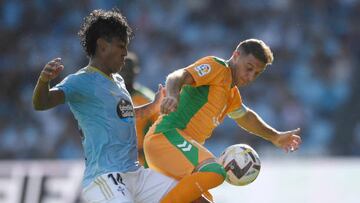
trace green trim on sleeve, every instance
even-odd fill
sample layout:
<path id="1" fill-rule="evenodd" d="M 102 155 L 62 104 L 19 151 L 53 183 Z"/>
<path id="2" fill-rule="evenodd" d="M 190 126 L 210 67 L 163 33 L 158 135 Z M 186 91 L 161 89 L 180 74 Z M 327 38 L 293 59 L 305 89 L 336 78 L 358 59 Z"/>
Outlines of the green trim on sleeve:
<path id="1" fill-rule="evenodd" d="M 216 62 L 221 64 L 222 65 L 226 67 L 229 67 L 228 63 L 224 60 L 217 57 L 213 57 L 213 58 Z"/>

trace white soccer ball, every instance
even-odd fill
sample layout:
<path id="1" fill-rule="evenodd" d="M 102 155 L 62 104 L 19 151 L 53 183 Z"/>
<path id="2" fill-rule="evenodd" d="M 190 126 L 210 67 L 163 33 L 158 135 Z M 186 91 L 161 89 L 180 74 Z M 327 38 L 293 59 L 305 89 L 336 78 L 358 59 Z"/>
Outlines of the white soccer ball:
<path id="1" fill-rule="evenodd" d="M 257 153 L 253 148 L 248 145 L 244 144 L 235 144 L 237 145 L 232 145 L 226 148 L 221 154 L 218 160 L 221 165 L 225 168 L 227 174 L 226 181 L 232 185 L 241 186 L 249 184 L 255 180 L 260 172 L 261 164 L 259 157 Z"/>

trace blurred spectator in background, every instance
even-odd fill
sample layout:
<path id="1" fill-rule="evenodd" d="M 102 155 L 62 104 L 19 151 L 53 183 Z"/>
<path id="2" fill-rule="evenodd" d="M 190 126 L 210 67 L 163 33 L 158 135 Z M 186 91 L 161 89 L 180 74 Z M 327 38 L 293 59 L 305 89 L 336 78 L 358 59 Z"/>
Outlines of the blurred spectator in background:
<path id="1" fill-rule="evenodd" d="M 131 95 L 134 106 L 139 106 L 150 102 L 154 99 L 155 95 L 153 91 L 139 83 L 135 82 L 135 78 L 140 72 L 139 60 L 136 54 L 132 52 L 128 52 L 128 53 L 125 59 L 125 64 L 119 73 L 123 78 L 125 82 L 126 88 Z M 159 115 L 153 115 L 149 120 L 145 120 L 141 119 L 136 120 L 136 125 L 138 148 L 138 157 L 140 164 L 147 168 L 148 168 L 143 150 L 143 143 L 144 137 L 150 126 L 154 123 L 158 116 Z"/>
<path id="2" fill-rule="evenodd" d="M 282 129 L 300 126 L 302 130 L 303 146 L 296 154 L 300 156 L 360 155 L 359 127 L 360 119 L 360 82 L 360 73 L 358 69 L 360 62 L 360 1 L 354 0 L 283 0 L 224 1 L 208 0 L 188 1 L 164 0 L 143 1 L 125 0 L 83 0 L 71 2 L 39 0 L 35 1 L 3 0 L 0 4 L 1 41 L 0 46 L 0 157 L 4 159 L 35 158 L 78 158 L 82 156 L 78 139 L 70 134 L 78 135 L 77 127 L 70 125 L 66 127 L 72 117 L 67 108 L 61 108 L 46 112 L 46 117 L 34 112 L 31 107 L 31 93 L 38 74 L 36 70 L 42 62 L 59 55 L 63 56 L 66 69 L 64 75 L 74 71 L 77 67 L 86 65 L 86 58 L 81 53 L 81 46 L 74 37 L 82 17 L 92 9 L 118 7 L 128 18 L 129 23 L 135 28 L 136 35 L 130 48 L 141 57 L 142 71 L 136 79 L 151 89 L 155 89 L 158 83 L 163 82 L 165 76 L 179 67 L 183 67 L 196 59 L 207 55 L 228 56 L 233 45 L 246 38 L 259 38 L 271 46 L 276 59 L 270 71 L 265 71 L 258 82 L 240 90 L 250 107 L 262 115 L 264 119 L 277 129 Z M 250 136 L 245 132 L 232 125 L 229 119 L 216 132 L 206 145 L 217 155 L 231 143 L 247 143 L 251 145 L 264 156 L 275 156 L 282 152 L 273 149 L 271 145 Z M 228 136 L 228 142 L 218 138 Z"/>

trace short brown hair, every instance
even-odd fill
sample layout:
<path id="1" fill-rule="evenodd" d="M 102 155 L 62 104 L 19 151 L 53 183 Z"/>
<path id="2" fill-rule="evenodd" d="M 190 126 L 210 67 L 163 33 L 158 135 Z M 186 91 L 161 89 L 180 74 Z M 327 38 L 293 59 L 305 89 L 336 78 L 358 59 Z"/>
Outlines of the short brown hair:
<path id="1" fill-rule="evenodd" d="M 238 51 L 243 51 L 246 55 L 251 54 L 256 58 L 261 61 L 265 64 L 267 65 L 271 65 L 273 61 L 273 54 L 271 50 L 262 40 L 256 39 L 248 39 L 239 43 L 239 44 L 236 49 Z"/>

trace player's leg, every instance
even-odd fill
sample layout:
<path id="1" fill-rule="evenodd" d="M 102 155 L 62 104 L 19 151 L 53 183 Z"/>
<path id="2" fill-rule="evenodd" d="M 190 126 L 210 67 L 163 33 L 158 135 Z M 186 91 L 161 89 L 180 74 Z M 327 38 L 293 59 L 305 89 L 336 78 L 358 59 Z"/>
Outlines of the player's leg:
<path id="1" fill-rule="evenodd" d="M 152 121 L 148 120 L 137 119 L 136 122 L 137 140 L 138 158 L 139 163 L 145 168 L 149 168 L 148 167 L 143 149 L 143 145 L 145 133 L 146 133 L 151 125 Z"/>
<path id="2" fill-rule="evenodd" d="M 179 183 L 165 196 L 162 202 L 190 202 L 195 200 L 201 196 L 201 194 L 221 184 L 224 180 L 225 176 L 225 172 L 222 166 L 215 162 L 208 163 L 203 167 L 194 173 L 194 169 L 205 160 L 215 158 L 206 148 L 194 141 L 184 135 L 182 135 L 176 130 L 164 132 L 163 134 L 150 134 L 146 136 L 144 146 L 146 156 L 150 167 L 162 173 L 177 179 L 181 179 Z"/>
<path id="3" fill-rule="evenodd" d="M 223 183 L 225 177 L 219 173 L 212 171 L 207 172 L 196 172 L 192 174 L 181 179 L 177 185 L 162 199 L 161 203 L 173 203 L 190 202 L 195 200 L 199 198 L 201 194 L 205 193 L 210 189 L 214 188 Z"/>
<path id="4" fill-rule="evenodd" d="M 214 203 L 214 202 L 212 194 L 208 191 L 207 191 L 203 193 L 201 198 L 197 199 L 198 200 L 191 202 L 194 203 Z M 194 169 L 193 173 L 199 171 L 200 168 L 201 170 L 201 167 L 210 162 L 215 161 L 215 159 L 208 159 L 203 161 Z"/>
<path id="5" fill-rule="evenodd" d="M 213 197 L 209 191 L 207 191 L 203 193 L 201 197 L 191 203 L 214 203 Z"/>
<path id="6" fill-rule="evenodd" d="M 135 180 L 136 178 L 136 187 L 133 193 L 134 194 L 136 194 L 134 198 L 136 203 L 158 203 L 163 197 L 166 194 L 176 185 L 178 181 L 153 170 L 148 168 L 147 169 L 141 168 L 134 178 Z"/>
<path id="7" fill-rule="evenodd" d="M 99 176 L 85 188 L 83 190 L 83 196 L 86 201 L 90 203 L 133 203 L 133 199 L 131 193 L 122 181 L 117 177 L 119 173 L 110 173 Z"/>
<path id="8" fill-rule="evenodd" d="M 149 168 L 147 163 L 146 158 L 144 153 L 143 148 L 139 149 L 138 150 L 138 160 L 140 164 L 141 165 L 145 168 Z"/>
<path id="9" fill-rule="evenodd" d="M 135 202 L 140 203 L 157 203 L 173 188 L 174 188 L 178 181 L 148 168 L 146 169 L 142 169 L 137 172 L 133 178 L 137 180 L 132 184 L 136 185 L 135 190 L 131 193 L 135 194 L 134 197 Z M 213 201 L 208 199 L 204 197 L 202 197 L 191 203 L 212 203 Z M 127 178 L 129 179 L 129 172 Z"/>

